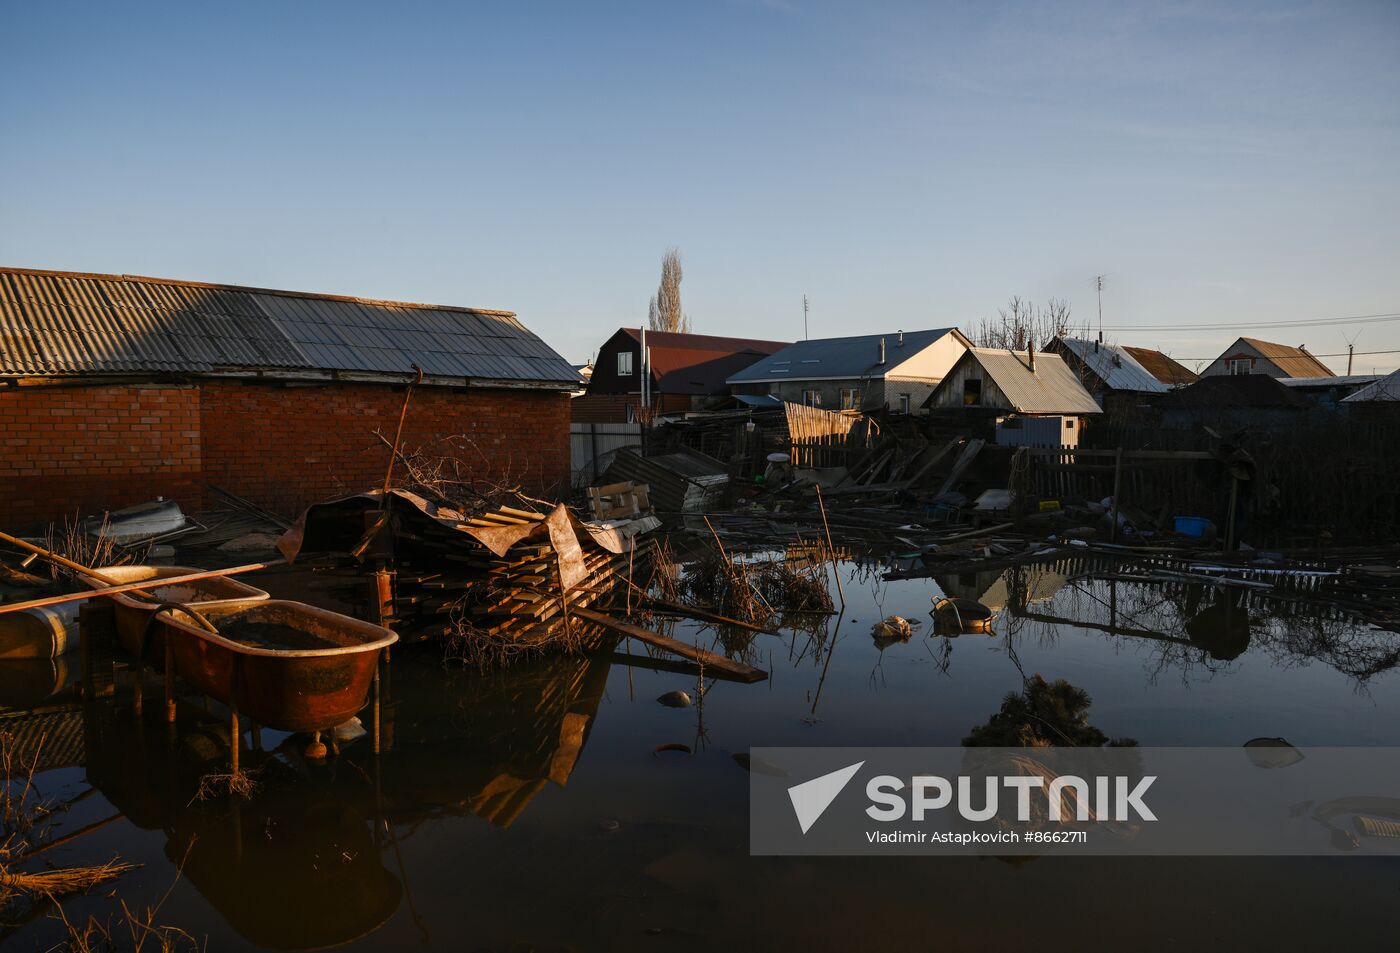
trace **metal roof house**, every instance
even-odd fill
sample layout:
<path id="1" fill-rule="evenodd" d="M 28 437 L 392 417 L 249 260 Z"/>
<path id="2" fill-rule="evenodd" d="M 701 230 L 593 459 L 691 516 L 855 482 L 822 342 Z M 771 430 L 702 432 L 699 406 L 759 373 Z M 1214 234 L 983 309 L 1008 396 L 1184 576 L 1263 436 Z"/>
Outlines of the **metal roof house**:
<path id="1" fill-rule="evenodd" d="M 426 384 L 569 389 L 580 383 L 576 369 L 506 311 L 431 305 L 120 275 L 87 274 L 0 268 L 0 380 L 104 376 L 180 374 L 403 382 L 414 363 L 423 369 Z"/>
<path id="2" fill-rule="evenodd" d="M 0 459 L 0 522 L 52 519 L 63 513 L 119 508 L 163 495 L 197 509 L 210 482 L 285 514 L 349 488 L 362 489 L 382 481 L 387 452 L 375 431 L 392 433 L 415 365 L 424 373 L 405 426 L 405 445 L 446 456 L 469 455 L 484 480 L 510 472 L 512 479 L 542 491 L 569 480 L 568 394 L 581 383 L 574 368 L 509 312 L 143 277 L 0 268 L 0 428 L 9 438 Z M 449 437 L 459 442 L 456 451 L 438 445 Z"/>
<path id="3" fill-rule="evenodd" d="M 1047 351 L 1059 354 L 1079 376 L 1081 383 L 1101 403 L 1107 394 L 1162 394 L 1177 386 L 1183 386 L 1196 380 L 1197 376 L 1158 350 L 1134 348 L 1099 341 L 1062 337 L 1056 337 L 1046 347 Z"/>
<path id="4" fill-rule="evenodd" d="M 1264 374 L 1277 378 L 1333 377 L 1333 371 L 1306 350 L 1304 346 L 1293 347 L 1241 336 L 1202 372 L 1201 377 L 1231 374 Z"/>
<path id="5" fill-rule="evenodd" d="M 620 328 L 600 347 L 586 393 L 573 401 L 572 410 L 575 422 L 627 422 L 637 419 L 637 409 L 643 401 L 643 373 L 648 377 L 646 394 L 654 411 L 663 413 L 701 409 L 714 399 L 728 394 L 726 378 L 788 345 L 784 342 L 646 330 L 645 335 L 646 361 L 642 352 L 643 332 L 641 328 Z"/>
<path id="6" fill-rule="evenodd" d="M 1359 404 L 1377 402 L 1395 402 L 1400 401 L 1400 369 L 1375 381 L 1344 398 L 1342 402 L 1348 404 Z"/>
<path id="7" fill-rule="evenodd" d="M 895 412 L 914 413 L 972 343 L 956 327 L 803 341 L 794 343 L 728 378 L 727 383 L 735 395 L 772 395 L 785 402 L 804 404 L 830 410 L 868 410 L 883 407 Z"/>
<path id="8" fill-rule="evenodd" d="M 928 399 L 927 406 L 934 409 L 983 409 L 1031 415 L 1093 415 L 1101 413 L 1101 409 L 1081 383 L 1078 376 L 1059 354 L 1050 352 L 1021 353 L 1003 349 L 969 348 Z"/>

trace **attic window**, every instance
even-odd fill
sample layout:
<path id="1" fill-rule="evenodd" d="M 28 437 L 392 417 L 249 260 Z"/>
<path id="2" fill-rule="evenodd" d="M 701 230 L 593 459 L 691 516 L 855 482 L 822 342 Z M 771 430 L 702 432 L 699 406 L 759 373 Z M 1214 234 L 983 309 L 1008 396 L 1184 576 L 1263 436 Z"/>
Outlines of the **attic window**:
<path id="1" fill-rule="evenodd" d="M 618 353 L 617 358 L 617 372 L 619 376 L 631 376 L 633 373 L 633 353 L 629 351 L 623 351 Z"/>
<path id="2" fill-rule="evenodd" d="M 1248 357 L 1242 358 L 1232 358 L 1227 362 L 1228 374 L 1235 375 L 1250 374 L 1252 371 L 1253 359 Z"/>
<path id="3" fill-rule="evenodd" d="M 981 404 L 982 392 L 982 380 L 973 378 L 965 380 L 963 387 L 963 406 L 975 406 Z"/>

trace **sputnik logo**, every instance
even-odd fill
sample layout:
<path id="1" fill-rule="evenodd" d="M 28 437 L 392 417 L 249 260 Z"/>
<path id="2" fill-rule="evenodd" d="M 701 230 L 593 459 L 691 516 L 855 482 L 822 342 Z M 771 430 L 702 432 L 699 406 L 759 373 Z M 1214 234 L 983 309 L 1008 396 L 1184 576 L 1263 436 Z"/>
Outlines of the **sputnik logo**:
<path id="1" fill-rule="evenodd" d="M 803 834 L 807 833 L 865 763 L 862 761 L 788 788 L 788 793 Z"/>

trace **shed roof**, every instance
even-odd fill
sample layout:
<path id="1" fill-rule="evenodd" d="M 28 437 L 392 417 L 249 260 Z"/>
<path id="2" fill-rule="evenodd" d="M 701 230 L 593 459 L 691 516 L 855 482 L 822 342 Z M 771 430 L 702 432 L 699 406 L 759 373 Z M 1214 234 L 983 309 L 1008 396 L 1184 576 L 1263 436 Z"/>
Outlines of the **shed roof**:
<path id="1" fill-rule="evenodd" d="M 1343 398 L 1343 402 L 1400 401 L 1400 370 L 1397 370 L 1365 387 L 1355 393 Z"/>
<path id="2" fill-rule="evenodd" d="M 856 379 L 881 376 L 949 334 L 963 336 L 955 327 L 799 341 L 728 377 L 728 384 L 769 383 L 790 380 Z M 879 342 L 883 339 L 886 345 L 886 363 L 879 365 Z"/>
<path id="3" fill-rule="evenodd" d="M 1153 393 L 1163 393 L 1169 388 L 1146 368 L 1125 348 L 1117 345 L 1088 340 L 1062 337 L 1056 340 L 1080 361 L 1110 389 L 1118 391 L 1129 391 Z"/>
<path id="4" fill-rule="evenodd" d="M 1226 375 L 1203 376 L 1195 383 L 1161 398 L 1160 407 L 1207 408 L 1306 409 L 1314 405 L 1306 398 L 1267 374 Z"/>
<path id="5" fill-rule="evenodd" d="M 1099 414 L 1101 409 L 1081 383 L 1076 374 L 1056 352 L 1036 352 L 1035 369 L 1031 371 L 1026 354 L 1003 349 L 970 348 L 959 363 L 969 360 L 978 362 L 1017 412 L 1037 414 Z M 945 381 L 957 376 L 955 371 Z"/>
<path id="6" fill-rule="evenodd" d="M 1385 375 L 1375 374 L 1362 374 L 1360 375 L 1340 375 L 1329 377 L 1277 378 L 1280 384 L 1295 389 L 1332 388 L 1360 387 L 1379 380 Z"/>
<path id="7" fill-rule="evenodd" d="M 53 377 L 85 374 L 197 373 L 254 370 L 406 374 L 416 362 L 428 377 L 576 386 L 580 377 L 573 367 L 508 312 L 139 277 L 0 268 L 0 375 Z"/>

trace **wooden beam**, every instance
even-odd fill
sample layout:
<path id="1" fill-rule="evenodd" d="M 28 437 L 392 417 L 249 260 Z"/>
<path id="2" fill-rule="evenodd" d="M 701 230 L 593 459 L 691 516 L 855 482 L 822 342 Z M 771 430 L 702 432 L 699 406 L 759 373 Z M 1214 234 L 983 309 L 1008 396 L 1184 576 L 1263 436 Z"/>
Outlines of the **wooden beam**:
<path id="1" fill-rule="evenodd" d="M 702 664 L 708 670 L 726 674 L 737 680 L 751 683 L 767 679 L 769 673 L 705 651 L 680 641 L 587 608 L 571 607 L 570 612 L 579 618 L 596 623 L 617 633 L 654 646 L 686 659 Z"/>
<path id="2" fill-rule="evenodd" d="M 269 562 L 243 565 L 226 569 L 205 571 L 170 577 L 149 579 L 131 583 L 113 585 L 100 589 L 95 589 L 47 597 L 15 603 L 0 605 L 0 614 L 126 592 L 149 589 L 250 572 L 284 564 L 284 560 L 274 560 Z"/>

